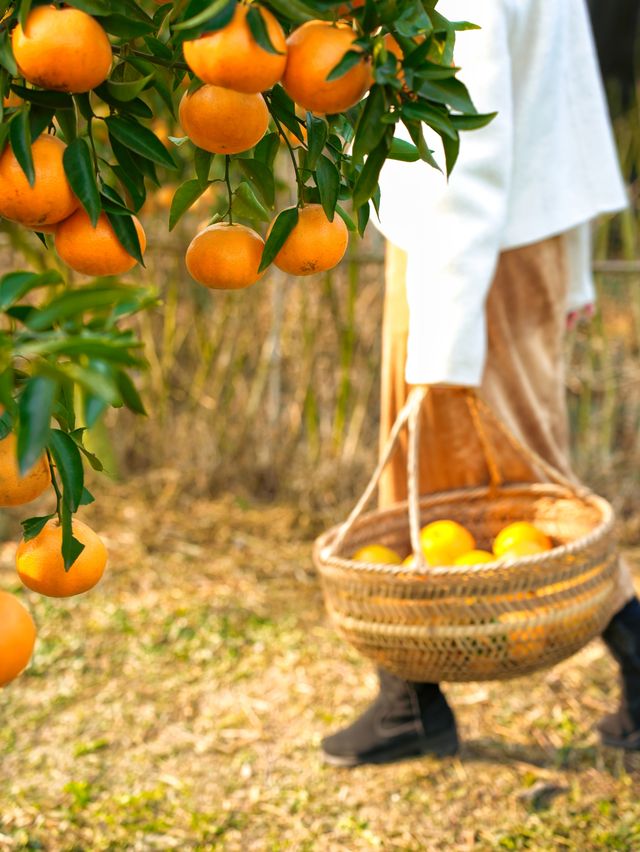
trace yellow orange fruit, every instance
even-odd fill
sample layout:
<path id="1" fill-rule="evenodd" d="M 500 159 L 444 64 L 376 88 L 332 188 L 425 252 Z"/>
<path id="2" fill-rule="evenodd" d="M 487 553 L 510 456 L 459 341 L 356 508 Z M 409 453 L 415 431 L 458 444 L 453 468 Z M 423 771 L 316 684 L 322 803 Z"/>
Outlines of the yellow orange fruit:
<path id="1" fill-rule="evenodd" d="M 390 548 L 379 544 L 372 544 L 361 547 L 351 558 L 355 561 L 366 562 L 376 564 L 386 564 L 397 565 L 402 564 L 402 559 L 397 552 Z"/>
<path id="2" fill-rule="evenodd" d="M 287 62 L 282 81 L 285 90 L 296 103 L 308 110 L 321 114 L 342 112 L 359 102 L 372 84 L 371 65 L 366 57 L 337 79 L 328 81 L 327 77 L 352 48 L 358 35 L 347 25 L 335 25 L 322 21 L 310 21 L 297 29 L 287 39 L 288 51 Z"/>
<path id="3" fill-rule="evenodd" d="M 203 82 L 245 93 L 257 93 L 269 89 L 281 79 L 285 68 L 287 47 L 284 32 L 278 21 L 268 9 L 261 8 L 260 13 L 271 43 L 277 52 L 267 51 L 257 43 L 246 20 L 251 6 L 238 4 L 231 20 L 224 28 L 185 42 L 183 48 L 186 61 L 190 68 Z"/>
<path id="4" fill-rule="evenodd" d="M 15 434 L 11 433 L 0 442 L 0 506 L 13 506 L 26 504 L 34 500 L 42 494 L 51 483 L 50 469 L 45 454 L 40 458 L 24 476 L 20 476 L 16 453 L 17 440 Z"/>
<path id="5" fill-rule="evenodd" d="M 0 589 L 0 686 L 4 686 L 18 676 L 27 666 L 32 656 L 36 637 L 36 628 L 30 613 L 15 596 Z"/>
<path id="6" fill-rule="evenodd" d="M 186 93 L 181 100 L 179 110 L 179 119 L 185 133 L 195 145 L 211 153 L 232 154 L 244 152 L 257 144 L 267 131 L 269 120 L 269 113 L 263 97 L 259 94 L 246 94 L 211 85 L 205 85 L 192 93 Z"/>
<path id="7" fill-rule="evenodd" d="M 101 212 L 95 229 L 84 209 L 79 209 L 57 227 L 55 235 L 55 247 L 61 259 L 71 268 L 86 275 L 97 276 L 120 275 L 132 269 L 137 262 L 120 243 L 106 215 Z M 142 252 L 146 249 L 146 237 L 140 221 L 133 217 Z"/>
<path id="8" fill-rule="evenodd" d="M 68 217 L 77 209 L 79 202 L 73 193 L 65 175 L 63 164 L 65 145 L 56 137 L 41 134 L 32 145 L 32 153 L 35 175 L 35 183 L 31 187 L 10 146 L 6 147 L 0 156 L 0 215 L 31 228 L 54 224 Z"/>
<path id="9" fill-rule="evenodd" d="M 3 107 L 6 109 L 11 108 L 15 108 L 23 104 L 23 99 L 16 94 L 11 90 L 3 99 Z"/>
<path id="10" fill-rule="evenodd" d="M 456 558 L 453 564 L 457 566 L 473 565 L 478 564 L 489 563 L 497 560 L 496 559 L 495 555 L 483 550 L 471 550 Z"/>
<path id="11" fill-rule="evenodd" d="M 293 275 L 304 276 L 328 270 L 336 266 L 343 258 L 348 245 L 348 230 L 344 222 L 337 213 L 334 217 L 333 223 L 329 221 L 320 204 L 309 204 L 299 210 L 298 221 L 275 258 L 274 263 L 282 270 Z"/>
<path id="12" fill-rule="evenodd" d="M 511 547 L 501 550 L 499 559 L 514 559 L 522 557 L 534 556 L 549 550 L 550 549 L 535 541 L 521 540 L 512 542 Z"/>
<path id="13" fill-rule="evenodd" d="M 549 537 L 534 525 L 528 522 L 515 522 L 502 529 L 495 538 L 493 545 L 493 552 L 498 556 L 503 555 L 506 551 L 510 550 L 524 542 L 532 542 L 537 544 L 544 550 L 551 549 L 552 543 Z"/>
<path id="14" fill-rule="evenodd" d="M 237 224 L 217 223 L 206 228 L 195 236 L 187 250 L 185 259 L 187 268 L 191 276 L 199 283 L 213 289 L 225 289 L 234 290 L 243 289 L 256 283 L 264 273 L 258 271 L 262 258 L 264 242 L 258 233 L 243 225 Z"/>
<path id="15" fill-rule="evenodd" d="M 37 6 L 29 13 L 24 30 L 18 22 L 12 34 L 13 52 L 21 75 L 31 83 L 42 88 L 73 93 L 87 92 L 102 83 L 108 76 L 112 61 L 112 50 L 107 34 L 94 18 L 79 9 L 68 7 L 58 9 L 54 6 Z"/>
<path id="16" fill-rule="evenodd" d="M 432 566 L 439 566 L 453 565 L 457 559 L 466 553 L 475 549 L 475 540 L 469 531 L 457 522 L 450 520 L 439 520 L 429 524 L 421 530 L 420 536 L 423 553 L 428 564 Z"/>
<path id="17" fill-rule="evenodd" d="M 107 550 L 99 536 L 86 524 L 74 518 L 73 523 L 73 535 L 85 547 L 67 572 L 65 569 L 61 550 L 62 544 L 62 529 L 56 520 L 50 520 L 39 534 L 28 542 L 22 541 L 18 547 L 16 555 L 16 564 L 17 572 L 24 585 L 34 591 L 49 597 L 68 597 L 83 593 L 94 587 L 102 578 L 107 562 Z"/>

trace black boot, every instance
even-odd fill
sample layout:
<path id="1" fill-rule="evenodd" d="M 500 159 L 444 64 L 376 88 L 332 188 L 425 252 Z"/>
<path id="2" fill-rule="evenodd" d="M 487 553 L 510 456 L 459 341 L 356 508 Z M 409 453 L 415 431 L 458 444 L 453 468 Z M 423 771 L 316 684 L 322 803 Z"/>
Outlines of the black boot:
<path id="1" fill-rule="evenodd" d="M 407 682 L 379 668 L 380 691 L 372 705 L 350 726 L 323 740 L 322 745 L 325 761 L 333 765 L 350 767 L 362 764 L 381 764 L 429 754 L 441 757 L 456 754 L 459 744 L 454 716 L 438 684 Z"/>
<path id="2" fill-rule="evenodd" d="M 621 678 L 621 701 L 618 711 L 605 717 L 600 723 L 598 727 L 603 745 L 630 750 L 640 750 L 640 602 L 635 598 L 615 615 L 603 634 L 603 638 L 609 650 L 620 666 Z"/>

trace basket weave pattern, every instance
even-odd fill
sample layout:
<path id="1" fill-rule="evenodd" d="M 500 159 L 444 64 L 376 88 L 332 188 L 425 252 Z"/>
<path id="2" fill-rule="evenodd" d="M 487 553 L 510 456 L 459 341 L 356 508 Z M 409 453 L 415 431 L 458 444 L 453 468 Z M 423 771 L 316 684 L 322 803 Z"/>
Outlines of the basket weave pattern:
<path id="1" fill-rule="evenodd" d="M 613 510 L 605 500 L 556 476 L 562 483 L 496 485 L 465 489 L 418 498 L 415 458 L 421 397 L 410 398 L 366 493 L 346 523 L 330 530 L 317 540 L 313 556 L 321 577 L 327 609 L 339 633 L 361 653 L 400 677 L 420 681 L 467 681 L 511 678 L 548 667 L 572 655 L 603 630 L 617 607 L 618 568 Z M 490 550 L 490 542 L 503 527 L 515 521 L 529 520 L 554 540 L 554 549 L 536 556 L 470 566 L 427 567 L 420 555 L 419 530 L 422 525 L 441 519 L 455 519 L 471 531 L 479 547 Z M 410 429 L 409 500 L 390 509 L 361 514 L 395 445 L 400 430 L 408 420 Z M 349 556 L 363 545 L 373 542 L 384 544 L 402 555 L 417 554 L 419 564 L 409 567 L 354 562 Z"/>

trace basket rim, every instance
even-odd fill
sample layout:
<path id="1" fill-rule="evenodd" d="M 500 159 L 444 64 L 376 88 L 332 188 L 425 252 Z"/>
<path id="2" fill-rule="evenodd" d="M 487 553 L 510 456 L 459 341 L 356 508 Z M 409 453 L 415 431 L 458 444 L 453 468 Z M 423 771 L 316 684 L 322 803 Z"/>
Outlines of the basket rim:
<path id="1" fill-rule="evenodd" d="M 475 565 L 453 566 L 413 566 L 358 562 L 336 554 L 332 555 L 326 552 L 341 530 L 342 524 L 334 525 L 315 540 L 313 551 L 314 562 L 321 572 L 325 567 L 340 568 L 356 574 L 422 577 L 436 576 L 454 579 L 469 574 L 479 575 L 493 573 L 497 567 L 518 566 L 526 567 L 539 565 L 548 561 L 577 554 L 610 533 L 615 523 L 615 515 L 612 505 L 604 498 L 592 492 L 577 494 L 566 487 L 552 483 L 516 483 L 497 487 L 490 485 L 457 489 L 420 496 L 420 510 L 456 499 L 475 501 L 483 500 L 487 495 L 529 493 L 539 497 L 550 496 L 568 498 L 600 511 L 601 520 L 589 534 L 566 544 L 555 547 L 540 554 L 512 559 L 503 559 Z M 356 524 L 357 528 L 376 518 L 395 515 L 401 510 L 408 510 L 406 500 L 386 509 L 373 510 L 361 516 Z"/>

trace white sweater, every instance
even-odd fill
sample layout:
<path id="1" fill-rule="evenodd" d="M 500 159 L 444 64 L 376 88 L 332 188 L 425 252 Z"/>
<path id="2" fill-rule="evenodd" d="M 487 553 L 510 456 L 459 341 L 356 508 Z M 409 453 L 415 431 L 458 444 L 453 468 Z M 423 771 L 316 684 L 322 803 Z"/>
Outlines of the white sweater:
<path id="1" fill-rule="evenodd" d="M 485 301 L 502 251 L 530 244 L 553 235 L 566 234 L 571 278 L 569 311 L 594 300 L 590 267 L 589 222 L 600 213 L 621 210 L 627 202 L 616 154 L 588 16 L 584 0 L 442 0 L 437 8 L 451 20 L 471 20 L 483 28 L 457 34 L 456 61 L 479 112 L 499 112 L 493 122 L 481 130 L 463 133 L 460 157 L 449 182 L 440 173 L 423 163 L 387 162 L 381 177 L 382 202 L 379 226 L 384 236 L 408 252 L 407 285 L 410 323 L 406 379 L 411 384 L 453 384 L 477 386 L 481 381 L 486 353 Z M 427 139 L 442 164 L 444 160 L 439 137 L 431 133 Z"/>

